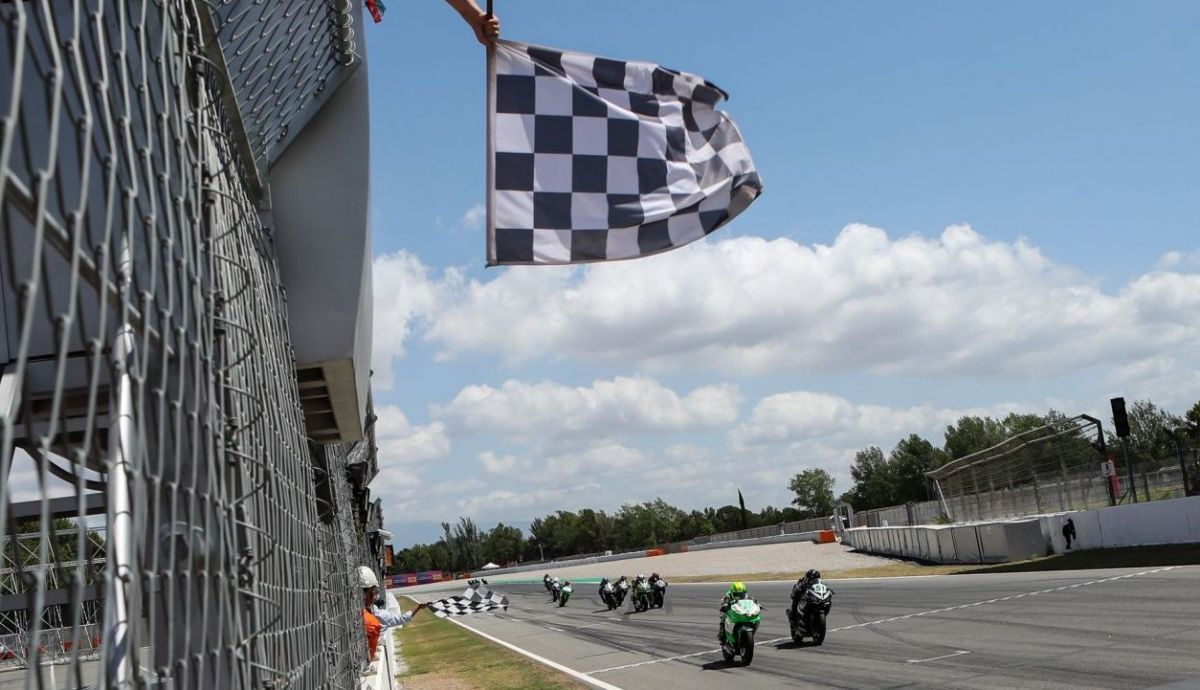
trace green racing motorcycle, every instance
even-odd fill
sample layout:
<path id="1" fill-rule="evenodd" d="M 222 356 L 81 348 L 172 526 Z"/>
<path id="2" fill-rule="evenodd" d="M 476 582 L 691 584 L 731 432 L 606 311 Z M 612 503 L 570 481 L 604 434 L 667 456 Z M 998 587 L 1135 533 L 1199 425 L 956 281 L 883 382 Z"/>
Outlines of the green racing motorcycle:
<path id="1" fill-rule="evenodd" d="M 573 591 L 573 587 L 567 582 L 561 589 L 558 600 L 558 606 L 561 607 L 565 606 Z"/>
<path id="2" fill-rule="evenodd" d="M 733 663 L 736 658 L 740 658 L 741 665 L 748 666 L 752 662 L 754 651 L 754 637 L 761 621 L 761 607 L 755 600 L 747 598 L 734 601 L 726 611 L 723 627 L 724 634 L 721 643 L 721 650 L 724 660 L 728 663 Z"/>
<path id="3" fill-rule="evenodd" d="M 643 612 L 651 608 L 653 600 L 652 588 L 649 582 L 644 579 L 635 583 L 632 594 L 633 600 L 633 608 L 635 612 Z"/>

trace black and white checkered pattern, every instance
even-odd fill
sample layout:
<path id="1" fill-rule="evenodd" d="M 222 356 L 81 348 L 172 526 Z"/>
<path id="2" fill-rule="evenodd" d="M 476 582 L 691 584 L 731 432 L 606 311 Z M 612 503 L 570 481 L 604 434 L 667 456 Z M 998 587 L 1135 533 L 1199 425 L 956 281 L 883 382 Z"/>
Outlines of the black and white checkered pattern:
<path id="1" fill-rule="evenodd" d="M 636 258 L 672 249 L 706 236 L 745 209 L 761 193 L 761 180 L 735 122 L 714 107 L 726 96 L 722 90 L 699 77 L 643 62 L 621 61 L 501 40 L 494 50 L 493 181 L 488 228 L 488 265 L 525 264 L 563 264 Z"/>
<path id="2" fill-rule="evenodd" d="M 449 597 L 427 603 L 427 608 L 438 617 L 457 616 L 508 609 L 509 601 L 506 595 L 491 591 L 484 587 L 469 587 L 463 595 Z"/>

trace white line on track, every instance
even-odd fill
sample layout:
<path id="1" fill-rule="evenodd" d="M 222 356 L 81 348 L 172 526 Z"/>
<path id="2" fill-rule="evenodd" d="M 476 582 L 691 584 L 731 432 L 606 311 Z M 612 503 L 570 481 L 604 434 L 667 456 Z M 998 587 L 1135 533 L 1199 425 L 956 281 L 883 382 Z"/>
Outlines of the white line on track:
<path id="1" fill-rule="evenodd" d="M 467 630 L 481 637 L 504 647 L 544 665 L 548 666 L 601 690 L 624 690 L 620 687 L 599 679 L 593 678 L 586 674 L 553 661 L 486 633 L 455 619 L 454 617 L 447 617 L 446 620 Z M 410 595 L 403 595 L 416 602 L 420 601 Z"/>
<path id="2" fill-rule="evenodd" d="M 977 606 L 997 603 L 1025 597 L 1051 593 L 1135 577 L 1160 573 L 1174 570 L 1177 566 L 1166 567 L 1132 573 L 1080 583 L 1039 590 L 949 607 L 919 612 L 855 624 L 832 629 L 827 632 L 837 632 L 879 625 L 914 618 L 933 615 Z M 587 676 L 666 662 L 718 653 L 722 650 L 718 648 L 689 654 L 654 659 L 587 672 Z M 762 641 L 757 644 L 774 644 L 792 639 L 788 636 Z"/>
<path id="3" fill-rule="evenodd" d="M 959 650 L 952 653 L 934 657 L 923 659 L 911 659 L 907 660 L 907 663 L 914 664 L 924 663 L 928 662 L 942 660 L 972 653 L 970 651 L 964 650 Z"/>

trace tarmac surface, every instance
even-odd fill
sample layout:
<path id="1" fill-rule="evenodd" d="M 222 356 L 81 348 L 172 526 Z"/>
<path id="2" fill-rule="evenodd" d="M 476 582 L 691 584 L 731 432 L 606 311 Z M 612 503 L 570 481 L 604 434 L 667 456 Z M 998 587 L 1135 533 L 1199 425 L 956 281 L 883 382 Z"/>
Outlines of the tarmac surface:
<path id="1" fill-rule="evenodd" d="M 465 625 L 615 688 L 728 688 L 829 687 L 860 688 L 936 687 L 1125 688 L 1200 686 L 1200 565 L 1156 568 L 827 580 L 835 594 L 826 643 L 819 647 L 794 645 L 788 636 L 785 613 L 791 582 L 749 583 L 751 592 L 765 608 L 751 667 L 725 664 L 716 646 L 717 608 L 725 584 L 671 584 L 664 609 L 635 614 L 628 608 L 611 612 L 600 604 L 595 585 L 579 583 L 567 607 L 557 608 L 539 585 L 508 584 L 495 587 L 511 597 L 508 613 L 457 619 Z"/>

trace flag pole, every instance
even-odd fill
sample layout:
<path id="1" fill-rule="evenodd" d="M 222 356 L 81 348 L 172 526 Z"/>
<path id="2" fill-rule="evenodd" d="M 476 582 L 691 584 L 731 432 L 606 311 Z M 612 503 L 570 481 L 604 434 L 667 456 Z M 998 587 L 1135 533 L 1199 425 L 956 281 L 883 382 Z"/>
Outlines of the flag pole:
<path id="1" fill-rule="evenodd" d="M 491 41 L 486 48 L 487 85 L 486 90 L 486 177 L 485 200 L 486 219 L 485 244 L 486 266 L 494 265 L 496 258 L 494 216 L 495 162 L 494 139 L 495 87 L 495 44 Z M 493 0 L 487 0 L 486 9 L 486 18 L 490 20 L 493 16 Z"/>

